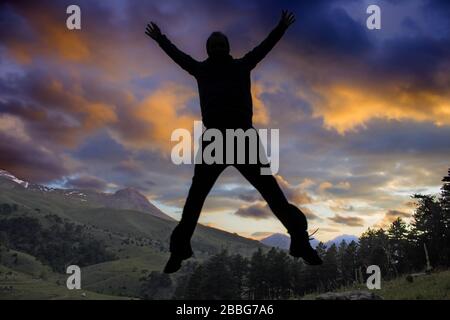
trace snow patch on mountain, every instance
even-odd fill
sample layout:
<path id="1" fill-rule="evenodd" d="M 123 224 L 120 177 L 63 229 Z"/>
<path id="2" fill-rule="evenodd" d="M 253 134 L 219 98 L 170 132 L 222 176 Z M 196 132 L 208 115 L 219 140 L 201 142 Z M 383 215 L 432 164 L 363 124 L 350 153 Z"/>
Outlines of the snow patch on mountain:
<path id="1" fill-rule="evenodd" d="M 29 182 L 19 179 L 10 173 L 4 170 L 0 169 L 0 177 L 2 177 L 14 182 L 24 187 L 24 188 L 28 188 L 29 184 Z"/>

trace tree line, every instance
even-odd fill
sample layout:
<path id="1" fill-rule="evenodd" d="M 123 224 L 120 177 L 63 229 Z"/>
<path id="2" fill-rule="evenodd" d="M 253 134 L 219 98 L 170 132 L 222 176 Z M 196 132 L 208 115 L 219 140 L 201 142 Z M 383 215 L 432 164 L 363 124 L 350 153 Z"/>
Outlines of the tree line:
<path id="1" fill-rule="evenodd" d="M 54 271 L 63 273 L 68 265 L 75 264 L 81 267 L 102 262 L 116 259 L 115 255 L 107 250 L 104 243 L 94 238 L 87 233 L 83 225 L 75 224 L 62 219 L 58 216 L 53 214 L 46 215 L 41 221 L 34 217 L 20 214 L 11 216 L 8 214 L 15 212 L 8 209 L 1 212 L 0 217 L 0 247 L 4 246 L 7 250 L 12 249 L 27 253 L 34 256 L 43 263 L 49 265 Z M 0 205 L 0 208 L 7 208 L 7 205 Z"/>
<path id="2" fill-rule="evenodd" d="M 412 196 L 415 203 L 415 209 L 409 223 L 399 217 L 386 228 L 370 228 L 361 235 L 358 242 L 353 241 L 349 243 L 342 241 L 339 245 L 333 244 L 328 247 L 321 243 L 315 248 L 324 261 L 322 266 L 310 267 L 292 258 L 283 250 L 272 248 L 268 251 L 258 250 L 249 258 L 236 254 L 230 254 L 226 251 L 220 252 L 201 264 L 189 263 L 184 267 L 185 274 L 174 283 L 169 276 L 158 272 L 153 272 L 144 279 L 141 292 L 143 298 L 151 299 L 158 298 L 161 291 L 166 295 L 172 289 L 174 299 L 285 299 L 299 297 L 311 292 L 321 292 L 333 290 L 343 286 L 364 282 L 367 278 L 366 270 L 369 265 L 379 265 L 384 280 L 414 272 L 429 271 L 433 268 L 449 268 L 450 262 L 450 172 L 444 179 L 440 195 L 424 195 L 416 194 Z"/>

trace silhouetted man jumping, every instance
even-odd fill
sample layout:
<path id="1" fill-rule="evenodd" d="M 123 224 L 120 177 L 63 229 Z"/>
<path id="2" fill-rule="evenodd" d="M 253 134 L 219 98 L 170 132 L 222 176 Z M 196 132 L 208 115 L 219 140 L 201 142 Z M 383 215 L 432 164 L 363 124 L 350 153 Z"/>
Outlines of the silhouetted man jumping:
<path id="1" fill-rule="evenodd" d="M 197 79 L 203 123 L 207 129 L 214 128 L 223 131 L 227 129 L 253 129 L 252 122 L 252 102 L 250 72 L 269 52 L 281 38 L 289 26 L 296 21 L 293 14 L 283 11 L 279 23 L 262 43 L 239 59 L 234 59 L 230 54 L 230 46 L 227 38 L 222 32 L 213 32 L 208 39 L 206 45 L 208 57 L 205 61 L 199 62 L 181 51 L 162 34 L 158 26 L 152 22 L 146 27 L 146 34 L 156 41 L 168 56 L 182 68 Z M 316 251 L 310 246 L 306 217 L 297 207 L 288 202 L 273 175 L 262 175 L 260 169 L 266 164 L 256 163 L 233 164 L 239 171 L 261 194 L 273 212 L 286 228 L 291 237 L 290 254 L 295 257 L 302 257 L 307 264 L 318 265 L 322 262 Z M 164 272 L 173 273 L 180 269 L 182 260 L 190 258 L 193 253 L 190 242 L 205 200 L 218 177 L 229 164 L 216 164 L 196 163 L 192 183 L 183 211 L 181 219 L 171 235 L 170 244 L 171 256 L 165 267 Z"/>

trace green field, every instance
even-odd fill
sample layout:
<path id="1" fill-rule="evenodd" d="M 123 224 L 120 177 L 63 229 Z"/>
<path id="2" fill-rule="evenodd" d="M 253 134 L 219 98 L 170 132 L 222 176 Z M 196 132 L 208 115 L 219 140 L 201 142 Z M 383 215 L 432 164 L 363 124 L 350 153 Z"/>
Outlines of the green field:
<path id="1" fill-rule="evenodd" d="M 88 300 L 107 299 L 127 299 L 122 297 L 101 294 L 87 290 L 68 290 L 65 285 L 66 278 L 65 275 L 57 274 L 51 271 L 51 269 L 41 263 L 33 257 L 29 255 L 11 250 L 8 252 L 2 251 L 1 256 L 2 265 L 0 265 L 0 299 L 5 300 L 30 299 L 46 300 L 57 299 L 84 299 Z"/>
<path id="2" fill-rule="evenodd" d="M 177 222 L 163 219 L 144 212 L 100 207 L 97 203 L 64 196 L 61 192 L 52 192 L 26 189 L 13 183 L 0 181 L 0 203 L 18 204 L 18 211 L 7 214 L 0 214 L 0 219 L 8 219 L 16 217 L 30 217 L 38 219 L 46 227 L 52 227 L 48 215 L 55 215 L 68 222 L 81 226 L 88 237 L 100 241 L 109 252 L 113 253 L 116 259 L 82 267 L 82 291 L 70 291 L 64 286 L 68 275 L 55 272 L 34 257 L 22 252 L 7 249 L 7 245 L 0 244 L 0 299 L 108 299 L 112 297 L 138 297 L 143 277 L 154 271 L 161 271 L 169 256 L 168 248 L 170 234 Z M 189 260 L 200 262 L 224 249 L 247 256 L 251 255 L 258 248 L 268 248 L 259 242 L 213 228 L 199 225 L 191 242 L 196 256 Z M 174 287 L 181 273 L 171 276 Z M 83 291 L 86 296 L 80 296 Z"/>
<path id="3" fill-rule="evenodd" d="M 446 300 L 450 299 L 450 270 L 445 271 L 435 272 L 429 275 L 425 275 L 414 278 L 413 282 L 408 282 L 404 276 L 391 280 L 381 282 L 381 290 L 373 290 L 374 293 L 387 300 Z M 336 292 L 343 292 L 359 290 L 368 291 L 367 287 L 363 285 L 356 285 L 354 286 L 345 287 L 335 291 Z M 314 299 L 320 294 L 316 293 L 314 294 L 310 294 L 302 298 L 307 300 Z"/>

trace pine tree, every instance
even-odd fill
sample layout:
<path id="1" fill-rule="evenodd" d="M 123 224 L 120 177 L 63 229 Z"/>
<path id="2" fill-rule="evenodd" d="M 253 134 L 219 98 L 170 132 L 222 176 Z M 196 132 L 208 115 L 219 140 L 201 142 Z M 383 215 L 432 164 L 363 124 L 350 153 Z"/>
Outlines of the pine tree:
<path id="1" fill-rule="evenodd" d="M 304 279 L 305 269 L 304 265 L 300 259 L 294 259 L 296 260 L 291 260 L 290 265 L 290 269 L 291 279 L 293 294 L 295 296 L 303 296 L 307 291 L 307 283 L 305 283 Z"/>
<path id="2" fill-rule="evenodd" d="M 383 229 L 369 229 L 361 235 L 359 245 L 358 257 L 361 263 L 361 267 L 366 268 L 370 265 L 378 265 L 381 270 L 383 275 L 389 275 L 391 270 L 390 265 L 390 260 L 391 260 L 388 248 L 389 248 L 389 241 L 388 237 L 386 233 Z"/>
<path id="3" fill-rule="evenodd" d="M 441 206 L 443 213 L 443 221 L 445 230 L 444 235 L 445 235 L 444 240 L 444 249 L 442 253 L 445 259 L 441 259 L 446 266 L 450 266 L 450 168 L 448 171 L 448 175 L 442 179 L 443 184 L 441 188 L 441 195 L 440 200 Z"/>
<path id="4" fill-rule="evenodd" d="M 448 257 L 442 254 L 442 250 L 446 248 L 446 232 L 447 234 L 444 212 L 441 207 L 440 203 L 435 196 L 425 195 L 414 195 L 413 198 L 418 200 L 418 204 L 413 217 L 413 237 L 416 243 L 416 250 L 424 249 L 423 248 L 424 243 L 427 248 L 430 260 L 432 265 L 445 265 L 448 261 Z M 423 254 L 423 263 L 425 263 L 425 257 Z"/>
<path id="5" fill-rule="evenodd" d="M 202 280 L 204 279 L 203 265 L 200 265 L 196 267 L 187 281 L 184 294 L 183 297 L 185 299 L 202 299 L 205 297 L 204 293 L 201 289 L 202 284 Z"/>
<path id="6" fill-rule="evenodd" d="M 345 240 L 341 241 L 338 248 L 337 255 L 338 274 L 339 274 L 338 278 L 338 282 L 341 284 L 345 284 L 349 283 L 352 279 L 353 275 L 353 271 L 351 266 L 349 269 L 349 262 L 351 261 L 348 261 L 347 252 L 348 246 Z"/>
<path id="7" fill-rule="evenodd" d="M 239 253 L 230 258 L 230 263 L 231 271 L 237 290 L 236 294 L 236 298 L 240 299 L 244 298 L 246 292 L 245 283 L 249 267 L 249 263 L 248 259 L 243 257 Z"/>
<path id="8" fill-rule="evenodd" d="M 266 254 L 266 278 L 267 282 L 269 299 L 281 299 L 285 298 L 289 295 L 290 291 L 290 277 L 289 258 L 286 253 L 280 250 L 273 248 Z"/>
<path id="9" fill-rule="evenodd" d="M 172 282 L 169 276 L 166 274 L 155 271 L 152 271 L 147 277 L 142 279 L 143 282 L 140 293 L 144 299 L 167 298 L 165 295 L 170 289 L 172 285 Z"/>
<path id="10" fill-rule="evenodd" d="M 326 290 L 331 290 L 336 288 L 337 284 L 336 282 L 339 276 L 338 269 L 337 248 L 334 242 L 328 249 L 325 254 L 324 259 L 324 265 L 323 263 L 324 272 L 321 277 L 323 285 Z"/>
<path id="11" fill-rule="evenodd" d="M 325 264 L 320 266 L 307 266 L 303 274 L 304 278 L 305 286 L 307 292 L 316 291 L 321 292 L 325 290 L 326 279 L 325 278 Z M 320 257 L 325 261 L 325 257 L 327 250 L 327 248 L 325 244 L 321 242 L 315 248 Z"/>
<path id="12" fill-rule="evenodd" d="M 441 205 L 442 209 L 448 212 L 450 211 L 450 168 L 448 171 L 448 175 L 444 177 L 443 178 L 442 180 L 443 184 L 441 188 Z"/>
<path id="13" fill-rule="evenodd" d="M 248 277 L 249 299 L 262 299 L 266 298 L 267 289 L 266 272 L 266 259 L 260 247 L 251 257 Z"/>
<path id="14" fill-rule="evenodd" d="M 351 241 L 348 245 L 345 252 L 344 261 L 345 271 L 346 269 L 345 275 L 346 275 L 344 280 L 346 285 L 347 284 L 352 284 L 355 280 L 356 282 L 355 273 L 358 268 L 358 258 L 357 260 L 358 252 L 358 243 L 354 241 Z"/>
<path id="15" fill-rule="evenodd" d="M 387 232 L 389 239 L 389 250 L 392 258 L 391 263 L 395 270 L 396 274 L 401 273 L 408 271 L 410 263 L 408 258 L 409 248 L 409 244 L 408 237 L 409 231 L 405 222 L 401 218 L 397 218 L 390 226 Z"/>
<path id="16" fill-rule="evenodd" d="M 237 284 L 231 270 L 230 263 L 230 258 L 225 250 L 211 257 L 204 265 L 203 276 L 200 287 L 201 294 L 204 299 L 239 299 L 237 287 Z"/>

